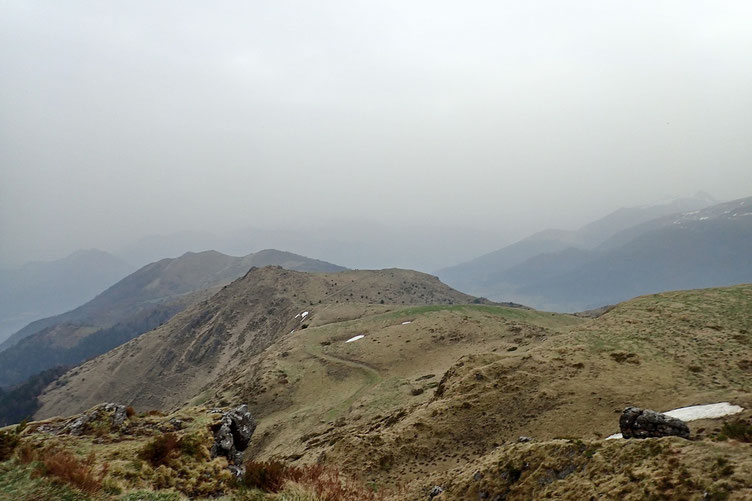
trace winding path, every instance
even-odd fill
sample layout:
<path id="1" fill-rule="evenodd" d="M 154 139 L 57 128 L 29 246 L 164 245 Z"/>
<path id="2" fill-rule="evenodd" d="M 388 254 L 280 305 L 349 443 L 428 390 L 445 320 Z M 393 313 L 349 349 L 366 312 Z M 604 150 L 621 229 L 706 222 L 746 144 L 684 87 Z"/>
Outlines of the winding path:
<path id="1" fill-rule="evenodd" d="M 374 368 L 363 363 L 323 353 L 320 346 L 312 344 L 305 344 L 304 349 L 305 353 L 325 362 L 343 365 L 359 370 L 363 374 L 364 378 L 363 384 L 352 394 L 337 405 L 328 410 L 327 414 L 330 418 L 347 408 L 369 388 L 381 382 L 382 378 L 379 372 Z"/>

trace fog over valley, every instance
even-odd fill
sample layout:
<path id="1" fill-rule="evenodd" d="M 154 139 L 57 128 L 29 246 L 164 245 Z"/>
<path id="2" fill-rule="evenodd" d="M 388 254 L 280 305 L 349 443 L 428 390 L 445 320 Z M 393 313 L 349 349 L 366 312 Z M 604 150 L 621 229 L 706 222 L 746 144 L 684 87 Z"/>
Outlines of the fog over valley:
<path id="1" fill-rule="evenodd" d="M 545 228 L 577 229 L 621 207 L 656 205 L 704 191 L 723 202 L 749 196 L 752 185 L 750 138 L 752 32 L 746 28 L 752 11 L 749 2 L 636 2 L 620 5 L 602 2 L 472 2 L 463 6 L 450 2 L 217 2 L 210 9 L 200 2 L 9 2 L 3 2 L 0 28 L 0 268 L 15 268 L 29 261 L 61 259 L 79 249 L 100 248 L 137 267 L 160 258 L 209 248 L 240 256 L 272 246 L 354 268 L 406 267 L 432 272 L 498 249 Z"/>

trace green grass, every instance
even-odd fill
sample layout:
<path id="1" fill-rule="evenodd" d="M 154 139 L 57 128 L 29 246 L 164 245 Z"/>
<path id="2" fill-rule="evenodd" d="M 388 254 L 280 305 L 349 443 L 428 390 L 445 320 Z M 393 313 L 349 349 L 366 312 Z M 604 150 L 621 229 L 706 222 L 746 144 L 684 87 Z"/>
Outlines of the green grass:
<path id="1" fill-rule="evenodd" d="M 544 312 L 519 308 L 513 308 L 501 306 L 485 305 L 430 305 L 426 306 L 410 307 L 379 315 L 374 316 L 374 318 L 390 318 L 399 319 L 424 315 L 435 312 L 444 311 L 462 313 L 481 313 L 501 317 L 505 319 L 525 322 L 544 327 L 557 328 L 572 325 L 576 325 L 586 320 L 572 315 Z"/>
<path id="2" fill-rule="evenodd" d="M 160 492 L 145 490 L 139 490 L 127 493 L 117 498 L 118 501 L 180 501 L 186 498 L 174 492 Z"/>

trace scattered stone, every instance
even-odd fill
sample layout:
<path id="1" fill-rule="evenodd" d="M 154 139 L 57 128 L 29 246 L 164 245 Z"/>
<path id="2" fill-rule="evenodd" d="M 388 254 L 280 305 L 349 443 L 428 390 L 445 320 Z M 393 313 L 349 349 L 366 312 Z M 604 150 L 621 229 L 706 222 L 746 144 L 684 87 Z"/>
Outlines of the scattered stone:
<path id="1" fill-rule="evenodd" d="M 650 410 L 631 406 L 624 409 L 620 417 L 619 422 L 620 427 L 623 438 L 645 438 L 671 436 L 678 436 L 682 438 L 688 439 L 690 432 L 688 426 L 684 421 Z"/>
<path id="2" fill-rule="evenodd" d="M 104 405 L 104 411 L 112 413 L 112 425 L 119 427 L 123 424 L 127 417 L 127 413 L 126 406 L 113 403 L 108 403 Z"/>
<path id="3" fill-rule="evenodd" d="M 181 419 L 177 418 L 173 418 L 168 421 L 168 423 L 176 430 L 181 430 L 183 427 L 183 422 Z"/>
<path id="4" fill-rule="evenodd" d="M 95 421 L 105 418 L 109 413 L 110 426 L 118 429 L 122 428 L 127 418 L 126 406 L 113 403 L 104 403 L 97 406 L 72 419 L 65 423 L 61 429 L 51 431 L 60 434 L 69 434 L 75 436 L 83 435 L 87 430 L 87 425 Z"/>
<path id="5" fill-rule="evenodd" d="M 79 436 L 83 434 L 85 430 L 86 424 L 90 421 L 92 416 L 87 413 L 85 413 L 66 424 L 62 430 L 62 433 L 67 433 L 74 436 Z"/>
<path id="6" fill-rule="evenodd" d="M 430 490 L 429 495 L 429 499 L 433 499 L 434 497 L 438 496 L 443 493 L 444 489 L 440 486 L 436 485 Z"/>
<path id="7" fill-rule="evenodd" d="M 239 480 L 240 479 L 244 476 L 245 472 L 245 467 L 243 466 L 229 465 L 228 470 L 232 473 L 235 478 Z"/>
<path id="8" fill-rule="evenodd" d="M 251 414 L 248 410 L 248 406 L 244 404 L 234 409 L 223 413 L 221 420 L 213 428 L 215 441 L 211 448 L 211 453 L 212 457 L 223 456 L 227 458 L 229 462 L 237 467 L 236 469 L 241 470 L 243 461 L 243 453 L 247 448 L 254 431 L 256 427 L 256 423 Z"/>

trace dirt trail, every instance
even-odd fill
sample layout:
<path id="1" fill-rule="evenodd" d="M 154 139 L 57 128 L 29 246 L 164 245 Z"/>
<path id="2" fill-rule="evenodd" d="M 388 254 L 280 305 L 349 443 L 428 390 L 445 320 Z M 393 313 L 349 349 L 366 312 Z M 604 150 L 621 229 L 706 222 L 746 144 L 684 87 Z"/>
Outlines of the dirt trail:
<path id="1" fill-rule="evenodd" d="M 332 408 L 327 413 L 327 417 L 331 419 L 342 411 L 348 408 L 369 388 L 381 382 L 383 378 L 377 370 L 363 363 L 358 362 L 323 353 L 320 346 L 312 344 L 305 344 L 304 349 L 305 353 L 326 362 L 338 364 L 359 370 L 363 374 L 364 378 L 363 384 L 354 392 L 348 397 Z"/>

